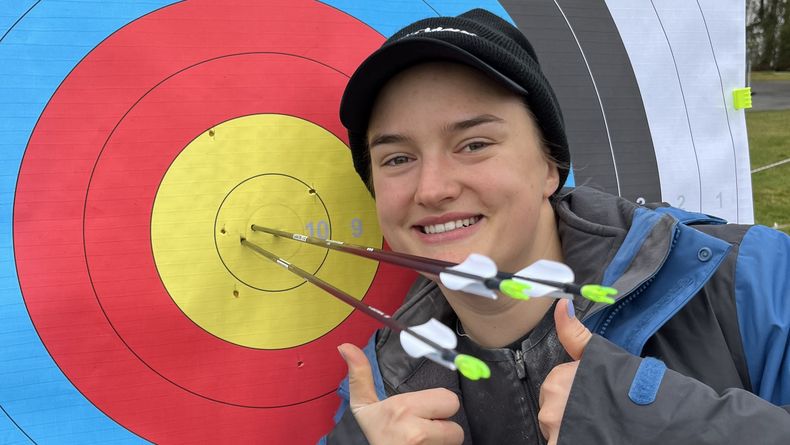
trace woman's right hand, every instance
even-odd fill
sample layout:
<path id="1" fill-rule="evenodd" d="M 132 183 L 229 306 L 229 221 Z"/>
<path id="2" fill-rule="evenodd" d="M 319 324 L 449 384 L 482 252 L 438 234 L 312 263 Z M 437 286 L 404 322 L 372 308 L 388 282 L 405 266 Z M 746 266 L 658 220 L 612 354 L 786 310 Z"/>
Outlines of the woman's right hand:
<path id="1" fill-rule="evenodd" d="M 367 439 L 373 445 L 396 444 L 431 444 L 454 445 L 463 443 L 464 434 L 460 425 L 447 419 L 456 413 L 460 406 L 458 396 L 447 389 L 437 388 L 395 395 L 382 401 L 378 399 L 374 385 L 370 363 L 362 350 L 351 344 L 344 344 L 338 347 L 348 367 L 350 398 L 350 408 Z"/>

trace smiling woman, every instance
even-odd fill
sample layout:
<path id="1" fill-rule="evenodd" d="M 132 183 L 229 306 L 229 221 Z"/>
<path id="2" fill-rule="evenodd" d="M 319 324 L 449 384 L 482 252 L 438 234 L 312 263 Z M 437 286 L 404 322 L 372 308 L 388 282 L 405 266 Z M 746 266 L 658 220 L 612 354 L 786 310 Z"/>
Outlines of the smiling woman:
<path id="1" fill-rule="evenodd" d="M 354 166 L 375 196 L 377 214 L 384 238 L 395 251 L 459 263 L 475 252 L 493 258 L 500 270 L 519 270 L 543 258 L 566 262 L 581 282 L 601 281 L 622 291 L 616 304 L 609 308 L 579 299 L 568 309 L 566 299 L 553 307 L 553 299 L 486 299 L 446 287 L 431 275 L 418 279 L 395 318 L 410 325 L 434 318 L 457 329 L 458 351 L 480 357 L 492 371 L 489 380 L 468 381 L 427 360 L 410 360 L 391 330 L 381 329 L 370 341 L 364 353 L 350 343 L 338 347 L 350 372 L 339 393 L 345 398 L 327 442 L 344 444 L 435 443 L 449 444 L 558 443 L 740 443 L 759 437 L 767 443 L 785 443 L 790 436 L 790 408 L 776 405 L 790 405 L 790 302 L 783 298 L 786 276 L 778 271 L 790 261 L 790 238 L 763 227 L 721 225 L 720 219 L 656 204 L 642 206 L 590 188 L 561 189 L 568 174 L 569 152 L 561 111 L 528 40 L 511 24 L 484 10 L 473 10 L 459 16 L 421 19 L 398 32 L 359 66 L 346 87 L 339 115 L 348 130 Z"/>
<path id="2" fill-rule="evenodd" d="M 376 208 L 382 233 L 394 250 L 459 263 L 472 252 L 489 256 L 504 270 L 518 270 L 540 259 L 562 260 L 556 221 L 549 199 L 558 188 L 559 169 L 545 158 L 539 131 L 526 109 L 521 97 L 493 82 L 477 70 L 457 63 L 440 62 L 421 64 L 400 72 L 382 89 L 373 108 L 368 133 L 374 135 L 370 146 L 373 189 L 378 191 Z M 482 344 L 499 346 L 511 343 L 532 329 L 549 307 L 551 300 L 537 299 L 516 304 L 506 299 L 483 303 L 488 307 L 482 309 L 480 301 L 463 293 L 444 289 L 444 293 L 469 334 Z M 481 310 L 500 313 L 502 327 L 496 331 L 490 330 L 490 322 L 473 315 Z M 402 157 L 409 160 L 392 166 L 390 159 Z"/>
<path id="3" fill-rule="evenodd" d="M 539 131 L 529 116 L 521 98 L 488 79 L 476 70 L 456 63 L 428 63 L 405 70 L 393 78 L 382 90 L 372 112 L 369 129 L 373 187 L 377 192 L 377 211 L 382 232 L 394 250 L 461 263 L 471 251 L 489 256 L 505 270 L 516 270 L 520 264 L 529 264 L 540 258 L 561 259 L 554 214 L 548 199 L 558 187 L 558 170 L 546 160 L 541 147 Z M 475 224 L 457 227 L 455 221 L 474 218 Z"/>

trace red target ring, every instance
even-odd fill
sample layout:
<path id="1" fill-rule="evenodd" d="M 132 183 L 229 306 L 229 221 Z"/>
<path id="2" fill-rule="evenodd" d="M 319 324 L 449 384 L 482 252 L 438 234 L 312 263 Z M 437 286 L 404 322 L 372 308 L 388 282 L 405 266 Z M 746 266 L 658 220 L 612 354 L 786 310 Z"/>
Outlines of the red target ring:
<path id="1" fill-rule="evenodd" d="M 336 112 L 343 86 L 356 64 L 380 42 L 382 37 L 357 21 L 317 2 L 268 2 L 225 5 L 219 21 L 216 2 L 190 1 L 167 7 L 135 21 L 108 38 L 76 67 L 53 97 L 33 133 L 20 172 L 14 212 L 16 258 L 20 282 L 30 315 L 47 349 L 71 382 L 102 411 L 135 433 L 152 441 L 231 441 L 302 442 L 316 439 L 328 426 L 337 401 L 332 394 L 345 369 L 334 347 L 345 341 L 363 343 L 375 325 L 356 311 L 342 325 L 308 344 L 281 350 L 263 350 L 241 347 L 219 339 L 192 323 L 171 300 L 156 271 L 150 237 L 151 213 L 158 186 L 176 156 L 196 135 L 222 121 L 257 113 L 278 113 L 303 118 L 346 140 Z M 408 281 L 401 272 L 382 265 L 366 296 L 367 303 L 392 312 L 399 302 L 386 296 L 403 294 Z M 332 35 L 354 37 L 330 42 L 320 26 L 304 27 L 308 23 L 332 23 Z"/>

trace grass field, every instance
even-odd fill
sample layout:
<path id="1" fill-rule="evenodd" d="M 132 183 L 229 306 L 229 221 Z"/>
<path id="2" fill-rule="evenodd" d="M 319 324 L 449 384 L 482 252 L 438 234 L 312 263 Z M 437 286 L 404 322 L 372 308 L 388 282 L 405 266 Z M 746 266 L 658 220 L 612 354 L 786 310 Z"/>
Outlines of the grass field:
<path id="1" fill-rule="evenodd" d="M 759 71 L 761 72 L 752 72 L 750 77 L 753 82 L 755 80 L 760 81 L 790 81 L 790 72 Z"/>
<path id="2" fill-rule="evenodd" d="M 749 140 L 751 165 L 753 169 L 790 158 L 790 109 L 780 111 L 750 111 L 746 113 L 746 118 Z M 752 174 L 752 183 L 756 223 L 771 226 L 778 225 L 781 230 L 790 233 L 790 162 L 785 164 Z M 790 81 L 790 73 L 782 73 L 787 75 L 787 80 Z"/>

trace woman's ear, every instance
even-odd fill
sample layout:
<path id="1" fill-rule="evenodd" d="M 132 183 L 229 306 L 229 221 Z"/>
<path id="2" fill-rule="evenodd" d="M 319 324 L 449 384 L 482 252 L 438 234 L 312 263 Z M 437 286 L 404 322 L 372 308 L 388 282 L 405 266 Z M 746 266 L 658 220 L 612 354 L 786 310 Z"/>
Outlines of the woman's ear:
<path id="1" fill-rule="evenodd" d="M 547 199 L 554 194 L 557 190 L 559 186 L 559 174 L 557 165 L 549 160 L 546 160 L 548 169 L 547 171 L 546 180 L 544 185 L 543 196 Z"/>

